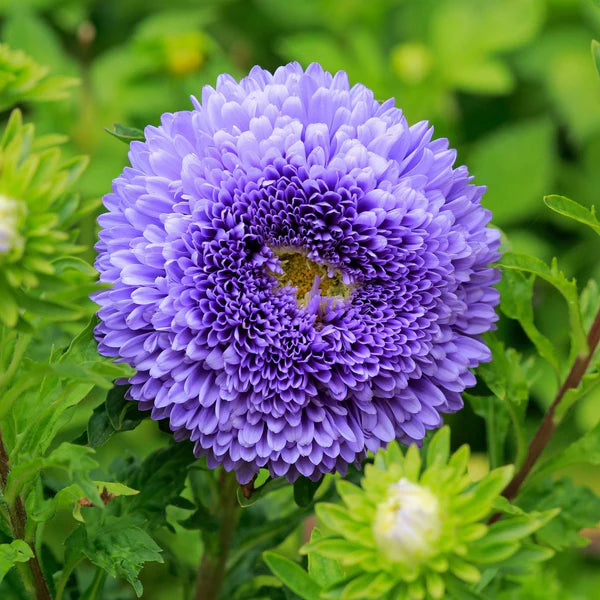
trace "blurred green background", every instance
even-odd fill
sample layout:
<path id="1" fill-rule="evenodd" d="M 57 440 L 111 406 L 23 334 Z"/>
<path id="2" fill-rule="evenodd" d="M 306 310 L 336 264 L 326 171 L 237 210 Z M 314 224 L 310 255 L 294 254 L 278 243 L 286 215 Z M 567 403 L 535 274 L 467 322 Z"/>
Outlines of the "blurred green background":
<path id="1" fill-rule="evenodd" d="M 304 0 L 297 2 L 274 0 L 171 0 L 167 9 L 164 0 L 0 0 L 1 40 L 31 55 L 55 74 L 76 76 L 82 82 L 67 101 L 26 108 L 26 115 L 41 133 L 68 133 L 68 153 L 89 155 L 92 161 L 79 186 L 85 199 L 101 196 L 126 163 L 127 147 L 102 130 L 116 122 L 138 127 L 158 123 L 162 112 L 190 108 L 189 94 L 198 94 L 223 71 L 241 77 L 255 64 L 271 69 L 291 60 L 320 62 L 327 70 L 346 69 L 352 82 L 364 82 L 381 101 L 393 95 L 410 122 L 427 118 L 458 150 L 459 162 L 468 164 L 478 183 L 489 186 L 483 203 L 494 211 L 494 224 L 504 230 L 514 250 L 535 254 L 546 261 L 559 255 L 564 272 L 584 283 L 591 277 L 600 279 L 600 252 L 585 230 L 550 213 L 542 203 L 543 194 L 560 193 L 588 206 L 600 200 L 600 84 L 590 56 L 590 40 L 600 38 L 600 9 L 593 0 Z M 130 449 L 143 455 L 165 442 L 155 423 L 146 421 L 135 431 L 121 435 L 99 450 L 103 465 Z M 567 324 L 561 301 L 549 288 L 539 286 L 535 298 L 540 329 L 560 345 L 566 346 Z M 541 364 L 531 364 L 528 373 L 534 380 L 534 399 L 529 417 L 533 427 L 554 393 L 553 375 Z M 151 566 L 143 573 L 148 598 L 180 597 L 178 574 L 168 574 L 164 566 Z M 467 409 L 451 419 L 455 444 L 469 440 L 479 451 L 484 449 L 482 422 Z M 564 436 L 587 430 L 600 419 L 600 394 L 588 397 L 565 422 Z M 196 532 L 176 531 L 180 568 L 194 568 L 200 550 Z M 582 562 L 582 576 L 571 584 L 586 598 L 594 585 L 600 587 L 596 564 Z M 506 343 L 529 355 L 524 337 L 516 325 L 503 322 L 499 328 Z M 86 259 L 94 260 L 95 220 L 90 218 L 80 234 L 88 249 Z M 73 435 L 83 428 L 97 398 L 71 422 Z M 587 471 L 572 475 L 600 490 L 600 476 Z M 121 597 L 115 588 L 106 597 Z"/>

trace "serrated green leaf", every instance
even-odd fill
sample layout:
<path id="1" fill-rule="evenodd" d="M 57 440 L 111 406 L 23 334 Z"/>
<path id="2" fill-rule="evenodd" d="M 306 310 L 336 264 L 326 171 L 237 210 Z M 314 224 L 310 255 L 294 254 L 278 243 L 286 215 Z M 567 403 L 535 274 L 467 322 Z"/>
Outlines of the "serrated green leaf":
<path id="1" fill-rule="evenodd" d="M 600 520 L 600 498 L 588 487 L 574 484 L 570 478 L 564 477 L 557 480 L 549 478 L 533 485 L 527 486 L 519 496 L 519 504 L 527 510 L 536 509 L 554 509 L 560 512 L 536 533 L 536 538 L 544 544 L 556 550 L 563 550 L 570 547 L 579 547 L 587 545 L 590 541 L 580 535 L 581 529 L 588 527 L 595 527 Z"/>
<path id="2" fill-rule="evenodd" d="M 296 563 L 280 555 L 273 552 L 263 552 L 263 559 L 272 572 L 290 589 L 301 598 L 305 600 L 320 600 L 321 587 Z"/>
<path id="3" fill-rule="evenodd" d="M 26 495 L 28 486 L 38 477 L 41 470 L 51 468 L 58 468 L 66 471 L 70 480 L 79 486 L 87 497 L 98 506 L 102 503 L 95 484 L 90 477 L 90 473 L 99 465 L 93 457 L 94 451 L 90 448 L 64 442 L 46 457 L 36 457 L 28 459 L 23 458 L 12 467 L 8 475 L 4 493 L 4 497 L 8 503 L 13 503 L 19 494 Z"/>
<path id="4" fill-rule="evenodd" d="M 138 576 L 144 562 L 163 562 L 161 550 L 150 536 L 144 531 L 133 523 L 130 517 L 117 517 L 93 508 L 83 508 L 85 523 L 81 525 L 65 540 L 66 552 L 73 554 L 83 554 L 94 564 L 104 570 L 113 577 L 119 576 L 129 581 L 135 591 L 137 596 L 141 597 L 143 589 Z"/>
<path id="5" fill-rule="evenodd" d="M 520 271 L 506 270 L 501 280 L 497 285 L 501 296 L 500 308 L 506 316 L 519 322 L 525 333 L 534 345 L 540 356 L 549 362 L 553 368 L 558 378 L 560 378 L 560 363 L 557 353 L 549 339 L 538 330 L 535 324 L 532 303 L 534 280 L 534 276 L 527 277 Z"/>
<path id="6" fill-rule="evenodd" d="M 34 556 L 31 548 L 24 540 L 15 540 L 10 543 L 0 544 L 0 584 L 8 572 L 16 563 L 22 562 L 26 562 Z"/>
<path id="7" fill-rule="evenodd" d="M 508 252 L 501 258 L 500 265 L 505 269 L 514 269 L 530 273 L 545 280 L 558 290 L 566 301 L 569 315 L 569 327 L 571 342 L 570 363 L 580 353 L 584 351 L 587 347 L 586 333 L 583 327 L 576 284 L 574 280 L 568 280 L 558 268 L 556 258 L 550 267 L 540 260 L 534 257 L 516 253 Z"/>
<path id="8" fill-rule="evenodd" d="M 600 465 L 600 422 L 597 425 L 561 452 L 539 463 L 539 465 L 530 476 L 529 483 L 544 477 L 552 473 L 571 465 L 581 463 L 595 465 Z"/>
<path id="9" fill-rule="evenodd" d="M 141 464 L 132 458 L 114 466 L 115 478 L 134 489 L 139 490 L 138 494 L 127 499 L 121 506 L 123 515 L 145 519 L 148 527 L 152 529 L 167 524 L 166 515 L 166 509 L 169 504 L 180 496 L 184 488 L 189 466 L 196 460 L 189 444 L 182 442 L 157 450 L 149 455 Z"/>
<path id="10" fill-rule="evenodd" d="M 563 196 L 555 195 L 544 196 L 544 202 L 550 209 L 559 214 L 586 225 L 600 235 L 600 223 L 596 216 L 594 207 L 589 209 Z"/>
<path id="11" fill-rule="evenodd" d="M 23 429 L 15 447 L 11 452 L 11 459 L 18 461 L 19 455 L 31 458 L 43 455 L 53 440 L 67 411 L 83 400 L 96 384 L 101 387 L 111 389 L 114 379 L 130 375 L 132 371 L 128 366 L 115 364 L 110 360 L 100 356 L 97 352 L 92 322 L 73 340 L 66 352 L 59 356 L 52 356 L 48 363 L 34 363 L 29 365 L 21 376 L 22 386 L 16 385 L 4 395 L 0 408 L 0 418 L 15 406 L 14 418 L 23 420 Z M 37 386 L 30 402 L 23 402 L 21 397 L 23 392 L 22 385 L 26 389 Z M 35 404 L 35 413 L 30 411 Z M 20 398 L 19 402 L 15 404 L 16 398 Z"/>

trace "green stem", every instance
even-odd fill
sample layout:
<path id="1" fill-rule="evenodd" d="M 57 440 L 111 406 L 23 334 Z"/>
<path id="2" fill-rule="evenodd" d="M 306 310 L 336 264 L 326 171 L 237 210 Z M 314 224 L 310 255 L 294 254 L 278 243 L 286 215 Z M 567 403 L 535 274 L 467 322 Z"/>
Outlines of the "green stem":
<path id="1" fill-rule="evenodd" d="M 56 585 L 56 589 L 55 600 L 62 600 L 66 586 L 71 575 L 75 568 L 83 559 L 83 557 L 81 557 L 76 560 L 74 560 L 69 563 L 65 563 L 62 570 L 61 575 Z"/>
<path id="2" fill-rule="evenodd" d="M 220 524 L 218 534 L 214 540 L 205 543 L 203 555 L 196 581 L 196 587 L 195 600 L 216 600 L 218 596 L 224 580 L 229 552 L 232 546 L 239 513 L 239 506 L 237 498 L 237 491 L 238 483 L 233 472 L 227 474 L 223 469 L 219 477 L 217 505 L 213 507 L 213 512 L 219 516 Z"/>
<path id="3" fill-rule="evenodd" d="M 84 593 L 80 600 L 97 600 L 101 597 L 104 587 L 105 581 L 107 576 L 107 572 L 99 567 L 96 567 L 95 575 L 92 581 L 87 589 Z"/>
<path id="4" fill-rule="evenodd" d="M 0 377 L 0 389 L 10 383 L 18 367 L 25 352 L 31 341 L 31 336 L 27 335 L 22 335 L 17 338 L 11 360 L 5 372 Z"/>

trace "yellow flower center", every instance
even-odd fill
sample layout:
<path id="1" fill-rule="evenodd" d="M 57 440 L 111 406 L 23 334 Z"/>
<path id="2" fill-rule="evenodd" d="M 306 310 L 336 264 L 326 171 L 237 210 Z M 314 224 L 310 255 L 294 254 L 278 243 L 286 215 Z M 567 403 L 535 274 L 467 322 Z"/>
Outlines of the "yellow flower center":
<path id="1" fill-rule="evenodd" d="M 341 300 L 347 300 L 351 295 L 353 288 L 343 282 L 341 273 L 335 269 L 329 268 L 325 265 L 309 259 L 307 255 L 301 251 L 287 248 L 273 250 L 279 259 L 283 273 L 272 273 L 282 287 L 288 286 L 297 288 L 297 300 L 299 304 L 305 306 L 311 297 L 311 292 L 318 290 L 321 297 L 328 297 Z"/>

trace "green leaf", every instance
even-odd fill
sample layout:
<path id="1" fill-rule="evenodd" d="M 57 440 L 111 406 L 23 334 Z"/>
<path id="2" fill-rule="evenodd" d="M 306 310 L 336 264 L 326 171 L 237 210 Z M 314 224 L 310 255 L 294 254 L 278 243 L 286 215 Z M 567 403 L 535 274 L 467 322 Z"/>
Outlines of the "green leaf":
<path id="1" fill-rule="evenodd" d="M 66 552 L 70 554 L 83 554 L 94 564 L 104 570 L 113 577 L 119 576 L 127 580 L 133 587 L 137 596 L 141 597 L 143 589 L 138 576 L 144 562 L 163 562 L 161 550 L 146 532 L 134 524 L 130 517 L 116 517 L 94 508 L 84 508 L 85 524 L 80 525 L 65 541 Z"/>
<path id="2" fill-rule="evenodd" d="M 492 361 L 479 367 L 477 373 L 497 398 L 476 397 L 467 395 L 476 413 L 486 420 L 486 431 L 488 446 L 488 452 L 491 466 L 495 467 L 504 463 L 504 450 L 506 437 L 508 429 L 508 419 L 512 423 L 517 449 L 517 458 L 519 462 L 526 450 L 526 442 L 524 424 L 529 395 L 527 375 L 522 367 L 521 356 L 512 348 L 506 349 L 502 342 L 493 334 L 486 334 L 485 341 L 492 353 Z"/>
<path id="3" fill-rule="evenodd" d="M 526 510 L 553 509 L 560 510 L 559 514 L 537 532 L 536 536 L 539 541 L 558 551 L 571 547 L 580 547 L 588 544 L 589 540 L 580 535 L 581 529 L 588 527 L 595 527 L 600 519 L 600 498 L 588 487 L 574 484 L 570 478 L 564 477 L 557 480 L 547 478 L 534 485 L 526 487 L 519 497 L 519 504 Z"/>
<path id="4" fill-rule="evenodd" d="M 463 514 L 466 523 L 475 522 L 487 516 L 492 510 L 493 502 L 506 486 L 514 473 L 514 469 L 512 465 L 508 465 L 496 469 L 487 474 L 484 478 L 480 480 L 472 490 L 458 498 L 457 505 Z"/>
<path id="5" fill-rule="evenodd" d="M 539 563 L 545 562 L 553 557 L 555 553 L 552 549 L 525 541 L 519 550 L 502 563 L 502 571 L 514 574 L 525 574 L 533 571 L 539 568 Z"/>
<path id="6" fill-rule="evenodd" d="M 504 254 L 500 263 L 503 269 L 514 269 L 530 273 L 548 282 L 563 296 L 567 303 L 569 318 L 569 326 L 571 341 L 570 363 L 581 352 L 587 348 L 586 332 L 583 327 L 578 295 L 575 280 L 568 280 L 558 268 L 556 259 L 553 260 L 550 267 L 540 260 L 534 257 L 516 253 L 510 252 Z"/>
<path id="7" fill-rule="evenodd" d="M 534 345 L 539 355 L 551 364 L 559 379 L 560 375 L 560 362 L 557 354 L 550 340 L 539 331 L 534 322 L 534 316 L 532 304 L 533 288 L 535 280 L 534 276 L 528 277 L 518 271 L 508 269 L 504 271 L 502 279 L 497 285 L 501 298 L 500 308 L 506 316 L 519 322 L 525 333 Z"/>
<path id="8" fill-rule="evenodd" d="M 317 481 L 313 481 L 306 477 L 301 476 L 294 482 L 293 487 L 294 499 L 297 505 L 303 507 L 308 506 L 313 500 L 315 494 L 322 482 L 322 478 Z"/>
<path id="9" fill-rule="evenodd" d="M 445 426 L 435 433 L 431 439 L 427 449 L 427 466 L 430 467 L 436 464 L 439 466 L 443 466 L 447 464 L 450 452 L 450 428 Z"/>
<path id="10" fill-rule="evenodd" d="M 112 388 L 114 379 L 131 375 L 132 370 L 128 366 L 114 363 L 98 354 L 93 334 L 94 322 L 92 321 L 80 334 L 76 336 L 65 353 L 59 356 L 53 355 L 48 363 L 35 363 L 27 365 L 20 377 L 21 385 L 14 385 L 4 396 L 0 409 L 0 418 L 14 406 L 13 416 L 23 427 L 14 449 L 11 450 L 11 460 L 19 462 L 19 456 L 30 458 L 43 455 L 51 443 L 68 414 L 68 410 L 80 403 L 96 385 L 108 389 Z M 27 397 L 23 398 L 23 389 L 35 388 Z"/>
<path id="11" fill-rule="evenodd" d="M 469 162 L 471 171 L 476 177 L 476 182 L 487 185 L 488 189 L 482 200 L 482 205 L 492 211 L 494 224 L 503 226 L 512 222 L 526 219 L 538 211 L 541 198 L 551 183 L 555 158 L 553 148 L 554 125 L 546 118 L 512 124 L 489 135 L 478 142 L 471 153 Z"/>
<path id="12" fill-rule="evenodd" d="M 348 512 L 342 506 L 331 503 L 318 503 L 315 509 L 317 517 L 321 526 L 333 531 L 347 538 L 347 539 L 361 543 L 365 541 L 365 527 L 351 518 Z"/>
<path id="13" fill-rule="evenodd" d="M 530 485 L 534 481 L 566 467 L 581 463 L 595 465 L 600 465 L 600 422 L 597 425 L 561 452 L 540 463 L 530 476 L 528 482 Z"/>
<path id="14" fill-rule="evenodd" d="M 385 572 L 377 573 L 363 573 L 348 583 L 345 587 L 341 597 L 344 600 L 378 600 L 384 597 L 396 583 L 395 579 Z"/>
<path id="15" fill-rule="evenodd" d="M 151 453 L 141 464 L 132 457 L 122 460 L 114 467 L 116 479 L 139 491 L 138 495 L 128 498 L 126 502 L 121 504 L 122 515 L 146 519 L 147 527 L 152 530 L 162 525 L 167 525 L 166 508 L 172 502 L 177 500 L 184 488 L 189 466 L 196 461 L 190 443 L 175 443 Z"/>
<path id="16" fill-rule="evenodd" d="M 263 553 L 263 559 L 272 572 L 290 589 L 301 598 L 305 600 L 320 600 L 321 587 L 296 563 L 278 554 L 269 551 Z"/>
<path id="17" fill-rule="evenodd" d="M 586 225 L 600 235 L 600 223 L 596 217 L 595 210 L 593 206 L 589 209 L 563 196 L 555 195 L 544 196 L 544 202 L 550 209 L 559 214 Z"/>
<path id="18" fill-rule="evenodd" d="M 133 141 L 145 141 L 144 131 L 136 128 L 114 123 L 113 129 L 104 128 L 107 132 L 125 143 L 129 144 Z"/>
<path id="19" fill-rule="evenodd" d="M 57 511 L 71 506 L 74 519 L 83 523 L 84 519 L 81 513 L 83 499 L 90 500 L 86 496 L 85 492 L 78 484 L 72 484 L 61 489 L 51 498 L 43 502 L 41 505 L 33 500 L 34 494 L 29 495 L 26 508 L 28 516 L 37 522 L 42 522 L 47 521 L 53 518 Z M 93 483 L 103 502 L 108 502 L 112 497 L 121 496 L 129 496 L 137 494 L 138 491 L 117 482 L 95 481 Z"/>
<path id="20" fill-rule="evenodd" d="M 488 597 L 474 590 L 469 584 L 452 577 L 447 577 L 443 579 L 449 594 L 447 596 L 453 600 L 487 600 Z"/>
<path id="21" fill-rule="evenodd" d="M 19 494 L 27 495 L 27 488 L 39 475 L 41 469 L 56 468 L 66 471 L 70 481 L 78 485 L 89 499 L 97 505 L 102 504 L 96 486 L 90 477 L 91 472 L 99 465 L 93 457 L 94 451 L 90 448 L 64 442 L 46 457 L 38 457 L 22 460 L 13 465 L 8 476 L 4 494 L 7 503 L 13 503 Z"/>
<path id="22" fill-rule="evenodd" d="M 31 548 L 24 540 L 15 540 L 10 543 L 0 544 L 0 584 L 8 572 L 17 562 L 26 562 L 34 556 Z"/>
<path id="23" fill-rule="evenodd" d="M 109 440 L 114 433 L 133 430 L 150 414 L 138 410 L 137 403 L 124 398 L 129 386 L 123 385 L 114 387 L 109 391 L 105 402 L 96 408 L 90 418 L 87 428 L 87 443 L 94 448 L 101 446 Z"/>
<path id="24" fill-rule="evenodd" d="M 600 386 L 600 370 L 596 370 L 583 376 L 577 388 L 570 388 L 564 395 L 560 403 L 557 407 L 554 416 L 554 422 L 559 424 L 570 408 L 577 402 L 582 399 L 599 386 Z"/>
<path id="25" fill-rule="evenodd" d="M 321 587 L 327 587 L 344 578 L 345 573 L 338 560 L 326 557 L 321 554 L 317 551 L 312 551 L 308 550 L 308 572 L 311 578 L 317 582 Z M 316 542 L 323 539 L 322 534 L 318 528 L 314 528 L 311 534 L 311 543 Z"/>

